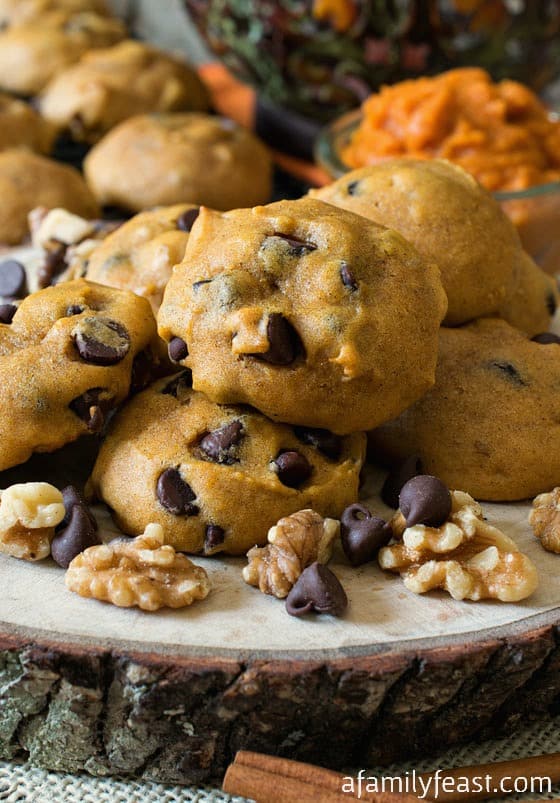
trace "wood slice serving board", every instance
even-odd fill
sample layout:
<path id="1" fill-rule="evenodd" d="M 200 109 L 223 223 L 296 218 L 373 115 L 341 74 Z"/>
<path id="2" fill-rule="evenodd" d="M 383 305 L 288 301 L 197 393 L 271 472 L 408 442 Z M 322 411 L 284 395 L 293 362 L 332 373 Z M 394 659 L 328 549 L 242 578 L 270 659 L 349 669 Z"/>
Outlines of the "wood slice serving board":
<path id="1" fill-rule="evenodd" d="M 527 521 L 529 505 L 485 505 L 488 519 L 514 538 L 539 567 L 540 588 L 530 600 L 517 604 L 456 602 L 439 592 L 420 597 L 407 591 L 398 577 L 383 574 L 375 564 L 351 570 L 340 553 L 335 554 L 332 565 L 347 590 L 350 602 L 346 617 L 289 618 L 281 602 L 245 585 L 241 577 L 242 559 L 195 559 L 208 570 L 214 590 L 206 600 L 184 610 L 144 613 L 78 597 L 65 589 L 62 570 L 49 560 L 32 565 L 0 554 L 0 754 L 6 757 L 24 754 L 37 764 L 53 769 L 141 776 L 167 782 L 197 782 L 219 778 L 238 748 L 272 752 L 333 767 L 371 765 L 427 753 L 460 741 L 505 733 L 533 718 L 553 714 L 560 700 L 560 557 L 545 552 L 533 536 Z M 381 516 L 389 513 L 376 494 L 382 475 L 372 472 L 366 484 L 364 497 Z M 104 537 L 112 538 L 115 531 L 107 514 L 99 511 Z M 35 468 L 44 478 L 49 458 L 41 456 Z"/>

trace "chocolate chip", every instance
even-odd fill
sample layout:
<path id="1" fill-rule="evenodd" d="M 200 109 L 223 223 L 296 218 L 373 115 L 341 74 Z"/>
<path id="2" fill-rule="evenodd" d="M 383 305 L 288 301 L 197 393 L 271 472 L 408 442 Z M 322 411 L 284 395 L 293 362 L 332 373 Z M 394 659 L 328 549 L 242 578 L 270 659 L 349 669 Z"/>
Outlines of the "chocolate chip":
<path id="1" fill-rule="evenodd" d="M 342 262 L 340 269 L 340 275 L 343 285 L 348 289 L 353 292 L 358 290 L 358 283 L 354 275 L 346 262 Z"/>
<path id="2" fill-rule="evenodd" d="M 209 433 L 203 437 L 199 444 L 201 450 L 213 461 L 224 464 L 229 464 L 236 462 L 235 458 L 231 453 L 232 448 L 239 443 L 243 436 L 243 426 L 241 422 L 237 420 L 229 423 L 219 429 Z"/>
<path id="3" fill-rule="evenodd" d="M 271 465 L 273 471 L 277 474 L 280 481 L 288 487 L 297 488 L 301 486 L 310 476 L 312 472 L 312 468 L 305 456 L 294 450 L 287 450 L 279 453 Z"/>
<path id="4" fill-rule="evenodd" d="M 188 368 L 180 374 L 176 376 L 162 388 L 161 393 L 164 395 L 170 395 L 176 398 L 182 393 L 192 387 L 192 373 Z"/>
<path id="5" fill-rule="evenodd" d="M 177 363 L 185 359 L 188 355 L 188 348 L 186 342 L 179 337 L 173 337 L 168 345 L 168 353 L 171 360 Z"/>
<path id="6" fill-rule="evenodd" d="M 200 208 L 195 208 L 184 211 L 177 219 L 176 224 L 178 229 L 185 232 L 190 232 L 194 223 L 198 217 L 200 212 Z"/>
<path id="7" fill-rule="evenodd" d="M 7 303 L 5 304 L 0 304 L 0 323 L 5 324 L 10 324 L 12 321 L 17 309 L 16 305 Z"/>
<path id="8" fill-rule="evenodd" d="M 74 341 L 80 357 L 87 363 L 102 366 L 110 366 L 121 362 L 126 356 L 130 348 L 130 336 L 124 327 L 116 321 L 97 318 L 87 318 L 78 324 L 78 328 L 74 332 Z"/>
<path id="9" fill-rule="evenodd" d="M 196 292 L 200 289 L 201 286 L 211 283 L 214 280 L 210 279 L 206 279 L 204 280 L 200 280 L 193 283 L 192 286 L 193 291 Z"/>
<path id="10" fill-rule="evenodd" d="M 384 519 L 373 516 L 367 507 L 357 503 L 346 508 L 341 517 L 341 536 L 343 549 L 352 566 L 358 566 L 373 560 L 381 547 L 388 543 L 392 535 L 391 527 Z"/>
<path id="11" fill-rule="evenodd" d="M 67 247 L 64 243 L 60 243 L 55 247 L 47 251 L 43 264 L 38 268 L 37 277 L 38 286 L 41 290 L 51 285 L 54 278 L 60 274 L 67 267 L 65 259 Z"/>
<path id="12" fill-rule="evenodd" d="M 288 243 L 290 255 L 295 256 L 302 256 L 317 249 L 317 244 L 302 240 L 296 237 L 277 232 L 274 232 L 273 236 L 278 237 Z"/>
<path id="13" fill-rule="evenodd" d="M 541 333 L 534 336 L 531 340 L 537 343 L 546 345 L 551 344 L 560 344 L 560 337 L 552 333 Z"/>
<path id="14" fill-rule="evenodd" d="M 353 196 L 357 194 L 357 190 L 359 185 L 359 182 L 360 181 L 356 180 L 351 182 L 347 185 L 347 191 L 349 195 Z"/>
<path id="15" fill-rule="evenodd" d="M 490 363 L 490 368 L 496 369 L 501 372 L 503 377 L 510 381 L 517 386 L 526 386 L 527 382 L 522 377 L 518 370 L 511 363 L 507 362 L 497 361 Z"/>
<path id="16" fill-rule="evenodd" d="M 423 524 L 430 527 L 439 527 L 447 520 L 451 512 L 452 506 L 451 496 L 448 488 L 441 480 L 430 475 L 420 475 L 408 481 L 402 489 L 399 499 L 400 510 L 406 521 L 407 527 L 411 527 L 417 524 Z"/>
<path id="17" fill-rule="evenodd" d="M 66 317 L 72 317 L 81 314 L 86 308 L 82 305 L 76 304 L 68 306 L 66 313 Z"/>
<path id="18" fill-rule="evenodd" d="M 105 415 L 113 406 L 114 399 L 113 395 L 103 388 L 92 388 L 70 402 L 69 407 L 87 426 L 91 432 L 96 433 L 100 431 L 103 427 L 105 419 Z"/>
<path id="19" fill-rule="evenodd" d="M 92 524 L 88 511 L 81 505 L 76 504 L 72 508 L 68 525 L 54 536 L 51 545 L 51 555 L 57 564 L 64 568 L 68 568 L 72 559 L 89 547 L 100 544 L 101 540 Z"/>
<path id="20" fill-rule="evenodd" d="M 294 429 L 294 433 L 301 442 L 314 447 L 324 455 L 334 460 L 338 460 L 341 454 L 343 441 L 341 437 L 325 429 L 313 428 L 308 428 L 296 426 Z"/>
<path id="21" fill-rule="evenodd" d="M 65 515 L 63 520 L 56 530 L 62 529 L 69 524 L 72 512 L 75 506 L 81 506 L 86 512 L 92 526 L 96 531 L 98 527 L 96 518 L 90 510 L 82 493 L 74 485 L 68 485 L 62 490 L 63 502 L 65 509 Z"/>
<path id="22" fill-rule="evenodd" d="M 20 262 L 11 259 L 0 262 L 0 296 L 7 298 L 23 298 L 26 293 L 26 274 L 24 266 Z"/>
<path id="23" fill-rule="evenodd" d="M 286 602 L 286 611 L 293 616 L 300 616 L 310 612 L 330 614 L 334 616 L 341 616 L 348 604 L 347 595 L 335 574 L 328 567 L 316 561 L 304 570 L 289 593 Z"/>
<path id="24" fill-rule="evenodd" d="M 552 317 L 556 313 L 557 307 L 557 303 L 556 298 L 553 292 L 548 292 L 546 299 L 546 304 L 548 312 Z"/>
<path id="25" fill-rule="evenodd" d="M 380 492 L 381 498 L 386 505 L 394 509 L 399 508 L 399 496 L 403 487 L 410 479 L 423 473 L 423 468 L 421 458 L 417 455 L 413 455 L 408 457 L 394 468 L 387 476 L 382 487 Z"/>
<path id="26" fill-rule="evenodd" d="M 265 353 L 249 355 L 275 365 L 287 365 L 292 363 L 303 348 L 298 334 L 290 322 L 281 313 L 271 313 L 268 318 L 267 329 L 267 336 L 269 343 L 269 349 Z"/>
<path id="27" fill-rule="evenodd" d="M 219 525 L 208 525 L 206 528 L 204 544 L 204 550 L 205 554 L 210 554 L 223 544 L 225 537 L 225 531 Z"/>
<path id="28" fill-rule="evenodd" d="M 182 478 L 178 470 L 173 468 L 168 468 L 159 477 L 157 483 L 157 497 L 162 506 L 171 513 L 175 515 L 183 515 L 190 516 L 198 514 L 199 508 L 191 503 L 197 498 L 192 489 Z"/>

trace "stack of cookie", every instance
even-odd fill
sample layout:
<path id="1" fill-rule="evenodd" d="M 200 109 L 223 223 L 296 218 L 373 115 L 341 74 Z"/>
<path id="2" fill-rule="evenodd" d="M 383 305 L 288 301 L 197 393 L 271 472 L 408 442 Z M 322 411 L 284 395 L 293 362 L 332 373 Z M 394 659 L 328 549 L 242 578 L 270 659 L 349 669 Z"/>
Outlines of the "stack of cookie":
<path id="1" fill-rule="evenodd" d="M 112 423 L 89 483 L 89 494 L 107 503 L 123 531 L 137 535 L 152 521 L 162 525 L 170 544 L 188 552 L 241 554 L 254 545 L 265 543 L 268 529 L 281 518 L 309 506 L 324 516 L 338 517 L 356 499 L 365 446 L 364 432 L 398 415 L 434 385 L 438 330 L 448 307 L 437 267 L 418 253 L 400 234 L 311 198 L 222 213 L 203 208 L 192 225 L 183 261 L 173 269 L 158 316 L 159 334 L 167 344 L 170 361 L 182 372 L 170 379 L 160 380 L 125 406 Z"/>
<path id="2" fill-rule="evenodd" d="M 476 498 L 497 501 L 526 499 L 560 484 L 560 338 L 548 332 L 558 302 L 555 282 L 522 250 L 516 230 L 494 200 L 465 172 L 447 162 L 401 160 L 353 171 L 326 188 L 311 193 L 315 197 L 400 231 L 424 256 L 437 262 L 450 305 L 440 335 L 438 364 L 435 387 L 401 415 L 370 433 L 372 456 L 393 463 L 416 454 L 427 472 L 438 476 L 451 487 L 464 489 Z"/>

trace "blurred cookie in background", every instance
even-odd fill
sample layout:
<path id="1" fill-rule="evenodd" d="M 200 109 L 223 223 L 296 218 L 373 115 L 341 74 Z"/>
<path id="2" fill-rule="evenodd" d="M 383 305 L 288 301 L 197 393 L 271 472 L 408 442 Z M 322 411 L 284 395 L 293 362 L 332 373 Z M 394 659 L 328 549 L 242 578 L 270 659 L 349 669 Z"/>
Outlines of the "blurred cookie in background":
<path id="1" fill-rule="evenodd" d="M 89 51 L 82 56 L 79 62 L 55 76 L 45 89 L 39 100 L 41 114 L 60 129 L 70 133 L 73 139 L 94 143 L 115 125 L 132 116 L 149 112 L 206 111 L 209 105 L 208 93 L 195 72 L 185 62 L 147 44 L 127 39 L 111 48 Z"/>
<path id="2" fill-rule="evenodd" d="M 111 205 L 135 212 L 157 206 L 190 203 L 225 210 L 262 204 L 270 198 L 272 187 L 272 163 L 268 150 L 252 133 L 228 119 L 198 113 L 141 115 L 130 118 L 113 129 L 90 152 L 83 163 L 86 179 L 100 205 Z"/>
<path id="3" fill-rule="evenodd" d="M 14 25 L 0 32 L 0 90 L 23 96 L 32 96 L 40 92 L 52 77 L 71 64 L 77 61 L 84 52 L 94 48 L 109 47 L 126 37 L 126 28 L 120 20 L 89 12 L 73 13 L 62 11 L 51 11 L 22 24 Z"/>

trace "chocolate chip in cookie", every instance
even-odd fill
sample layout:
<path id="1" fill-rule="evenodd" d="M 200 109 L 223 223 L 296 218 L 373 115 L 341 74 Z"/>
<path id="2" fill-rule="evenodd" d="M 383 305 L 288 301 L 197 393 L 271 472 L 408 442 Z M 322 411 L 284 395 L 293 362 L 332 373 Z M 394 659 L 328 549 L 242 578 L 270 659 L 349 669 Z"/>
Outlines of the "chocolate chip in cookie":
<path id="1" fill-rule="evenodd" d="M 224 464 L 231 464 L 238 461 L 232 453 L 233 448 L 240 442 L 244 434 L 242 424 L 239 420 L 235 420 L 212 432 L 205 435 L 200 442 L 199 447 L 205 454 L 212 461 Z"/>
<path id="2" fill-rule="evenodd" d="M 177 219 L 177 228 L 182 231 L 186 232 L 190 232 L 195 222 L 198 217 L 200 212 L 200 208 L 195 208 L 184 211 Z"/>
<path id="3" fill-rule="evenodd" d="M 4 298 L 16 299 L 25 297 L 27 286 L 25 267 L 17 260 L 10 259 L 0 262 L 0 296 Z"/>
<path id="4" fill-rule="evenodd" d="M 178 516 L 183 515 L 190 516 L 197 515 L 199 511 L 198 507 L 191 503 L 197 498 L 192 489 L 183 479 L 177 469 L 170 468 L 161 473 L 157 482 L 157 496 L 159 501 L 164 508 L 171 513 Z"/>
<path id="5" fill-rule="evenodd" d="M 540 333 L 534 336 L 532 339 L 534 342 L 545 345 L 554 344 L 560 344 L 560 337 L 555 334 L 547 332 L 543 332 L 545 333 Z"/>
<path id="6" fill-rule="evenodd" d="M 358 291 L 358 283 L 348 264 L 345 262 L 341 262 L 340 273 L 341 280 L 344 286 L 349 290 L 353 292 Z"/>
<path id="7" fill-rule="evenodd" d="M 314 447 L 324 455 L 334 460 L 339 460 L 342 449 L 342 438 L 326 429 L 299 427 L 294 427 L 294 433 L 301 442 Z"/>
<path id="8" fill-rule="evenodd" d="M 168 345 L 168 353 L 171 360 L 177 363 L 185 359 L 188 355 L 188 348 L 186 343 L 181 337 L 173 337 Z"/>
<path id="9" fill-rule="evenodd" d="M 273 236 L 281 239 L 288 244 L 290 256 L 295 256 L 300 257 L 317 249 L 317 245 L 311 242 L 302 240 L 296 237 L 277 232 L 275 232 Z"/>
<path id="10" fill-rule="evenodd" d="M 225 532 L 223 528 L 217 525 L 208 525 L 206 528 L 204 543 L 204 554 L 211 554 L 219 548 L 223 544 L 225 537 Z"/>
<path id="11" fill-rule="evenodd" d="M 0 323 L 5 324 L 10 324 L 17 310 L 17 306 L 13 304 L 8 303 L 4 304 L 0 304 Z"/>
<path id="12" fill-rule="evenodd" d="M 116 321 L 106 320 L 99 318 L 90 317 L 80 320 L 73 332 L 74 341 L 78 352 L 81 358 L 88 363 L 101 366 L 109 366 L 117 364 L 125 358 L 130 348 L 130 336 L 124 327 Z"/>
<path id="13" fill-rule="evenodd" d="M 501 372 L 503 377 L 514 384 L 520 386 L 526 386 L 527 382 L 523 378 L 518 370 L 512 363 L 505 361 L 495 361 L 489 364 L 489 368 L 496 369 Z"/>
<path id="14" fill-rule="evenodd" d="M 101 431 L 104 425 L 106 412 L 111 409 L 113 405 L 113 396 L 104 388 L 99 387 L 90 389 L 70 402 L 69 407 L 86 425 L 90 432 L 97 433 Z"/>
<path id="15" fill-rule="evenodd" d="M 279 453 L 271 465 L 272 469 L 277 475 L 279 479 L 284 485 L 294 488 L 298 488 L 311 476 L 312 468 L 305 456 L 294 450 L 286 450 Z"/>
<path id="16" fill-rule="evenodd" d="M 268 318 L 267 329 L 267 336 L 269 344 L 269 348 L 265 353 L 249 355 L 274 365 L 287 365 L 292 364 L 303 348 L 300 337 L 291 323 L 281 313 L 271 313 Z"/>

